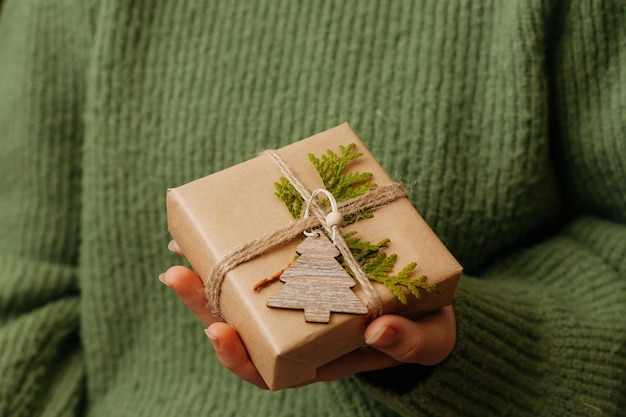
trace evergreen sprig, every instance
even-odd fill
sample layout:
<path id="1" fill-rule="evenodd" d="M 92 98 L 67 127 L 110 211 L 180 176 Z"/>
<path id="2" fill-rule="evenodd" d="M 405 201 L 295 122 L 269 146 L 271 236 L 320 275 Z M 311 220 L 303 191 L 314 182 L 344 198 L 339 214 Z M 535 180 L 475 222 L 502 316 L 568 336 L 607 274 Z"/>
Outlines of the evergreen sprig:
<path id="1" fill-rule="evenodd" d="M 347 146 L 340 145 L 341 155 L 336 154 L 330 149 L 318 159 L 314 154 L 309 154 L 309 158 L 318 172 L 323 182 L 325 189 L 329 191 L 339 203 L 345 201 L 361 196 L 377 186 L 375 183 L 369 182 L 372 176 L 371 172 L 346 172 L 346 166 L 351 161 L 360 158 L 363 154 L 360 152 L 354 152 L 355 144 L 350 144 Z"/>
<path id="2" fill-rule="evenodd" d="M 337 202 L 343 202 L 361 196 L 377 186 L 370 181 L 372 174 L 368 172 L 346 172 L 346 167 L 349 162 L 363 156 L 361 152 L 354 152 L 355 144 L 350 144 L 346 146 L 340 145 L 340 156 L 329 149 L 320 159 L 311 153 L 307 155 L 321 177 L 325 189 L 334 196 Z M 301 216 L 305 203 L 302 197 L 285 177 L 281 177 L 279 181 L 274 184 L 276 190 L 275 194 L 285 203 L 291 215 L 296 219 Z M 366 210 L 363 212 L 345 219 L 346 224 L 353 223 L 359 219 L 372 217 L 372 210 Z M 323 199 L 322 206 L 328 206 L 328 201 Z"/>
<path id="3" fill-rule="evenodd" d="M 420 289 L 430 293 L 437 291 L 436 285 L 425 282 L 427 278 L 424 274 L 414 279 L 410 277 L 417 264 L 412 262 L 403 267 L 402 270 L 395 275 L 391 275 L 393 269 L 397 260 L 397 254 L 388 255 L 381 250 L 390 244 L 390 239 L 384 239 L 376 244 L 367 241 L 363 241 L 358 237 L 356 237 L 357 231 L 351 231 L 344 235 L 345 240 L 353 255 L 369 279 L 382 283 L 397 297 L 402 304 L 407 304 L 406 296 L 402 288 L 406 287 L 417 299 L 421 298 Z M 352 274 L 344 260 L 339 260 L 349 273 Z"/>
<path id="4" fill-rule="evenodd" d="M 304 200 L 301 196 L 296 190 L 294 186 L 289 182 L 287 178 L 281 177 L 279 182 L 274 183 L 276 190 L 275 195 L 277 196 L 284 202 L 293 218 L 297 219 L 300 217 L 304 204 Z"/>
<path id="5" fill-rule="evenodd" d="M 417 264 L 413 262 L 408 264 L 399 272 L 395 275 L 391 275 L 397 259 L 397 254 L 388 255 L 382 249 L 388 246 L 390 239 L 384 239 L 376 244 L 366 241 L 361 241 L 354 230 L 344 235 L 349 248 L 369 279 L 382 283 L 404 304 L 408 303 L 403 288 L 407 288 L 417 299 L 421 298 L 420 289 L 429 292 L 436 292 L 436 285 L 427 283 L 424 275 L 417 278 L 410 277 Z M 340 145 L 340 155 L 329 150 L 319 158 L 312 154 L 308 155 L 310 160 L 315 167 L 321 178 L 325 188 L 334 196 L 337 202 L 343 202 L 360 196 L 375 188 L 376 184 L 370 181 L 373 174 L 366 172 L 346 172 L 348 163 L 362 156 L 361 152 L 355 152 L 355 143 L 347 146 Z M 281 177 L 279 182 L 275 182 L 276 195 L 284 202 L 292 216 L 297 220 L 301 215 L 306 202 L 285 177 Z M 345 224 L 353 223 L 362 218 L 374 217 L 370 209 L 345 219 Z M 352 273 L 341 258 L 341 263 L 348 272 Z M 320 204 L 327 205 L 329 201 L 325 200 Z"/>

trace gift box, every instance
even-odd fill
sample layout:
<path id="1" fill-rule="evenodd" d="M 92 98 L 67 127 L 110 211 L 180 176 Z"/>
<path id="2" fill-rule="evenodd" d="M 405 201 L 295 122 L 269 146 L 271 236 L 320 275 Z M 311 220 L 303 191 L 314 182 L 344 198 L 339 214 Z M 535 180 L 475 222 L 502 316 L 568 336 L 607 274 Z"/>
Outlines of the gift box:
<path id="1" fill-rule="evenodd" d="M 369 205 L 369 193 L 396 185 L 347 123 L 269 153 L 265 153 L 232 167 L 168 190 L 167 195 L 168 228 L 192 267 L 210 288 L 220 314 L 240 335 L 253 362 L 272 391 L 305 383 L 315 378 L 317 368 L 364 345 L 363 333 L 367 324 L 380 313 L 393 313 L 415 318 L 452 303 L 462 267 L 422 218 L 405 195 L 374 204 L 356 221 L 340 228 L 341 236 L 355 232 L 361 242 L 378 242 L 389 239 L 382 252 L 394 256 L 396 262 L 390 274 L 395 275 L 409 264 L 415 267 L 408 277 L 425 283 L 416 296 L 405 288 L 396 286 L 396 294 L 387 286 L 375 280 L 363 286 L 357 279 L 340 291 L 353 293 L 366 307 L 365 311 L 350 313 L 330 311 L 328 322 L 306 321 L 306 309 L 290 306 L 283 308 L 269 307 L 285 289 L 287 282 L 276 280 L 257 289 L 259 282 L 301 268 L 294 266 L 298 248 L 303 242 L 303 230 L 320 230 L 325 221 L 311 215 L 305 219 L 293 217 L 284 200 L 277 196 L 276 184 L 288 172 L 300 186 L 311 192 L 325 188 L 321 176 L 308 155 L 324 156 L 329 150 L 337 154 L 349 147 L 362 155 L 346 163 L 346 172 L 371 173 L 368 182 L 377 185 L 361 197 Z M 339 273 L 334 263 L 340 258 L 315 261 L 304 270 L 330 270 Z M 328 211 L 317 199 L 310 204 Z M 348 277 L 358 275 L 343 265 Z M 313 296 L 323 299 L 326 294 L 322 290 Z M 352 202 L 347 201 L 339 206 L 341 211 Z M 398 287 L 405 297 L 398 297 Z M 372 289 L 377 301 L 372 302 Z"/>

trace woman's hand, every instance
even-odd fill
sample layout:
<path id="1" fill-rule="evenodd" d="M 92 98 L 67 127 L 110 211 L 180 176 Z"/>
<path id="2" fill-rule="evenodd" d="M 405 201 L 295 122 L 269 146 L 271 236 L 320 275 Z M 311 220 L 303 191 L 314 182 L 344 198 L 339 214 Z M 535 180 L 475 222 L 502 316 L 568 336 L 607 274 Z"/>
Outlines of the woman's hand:
<path id="1" fill-rule="evenodd" d="M 456 342 L 456 321 L 452 306 L 447 306 L 416 321 L 394 315 L 384 315 L 372 321 L 365 330 L 364 337 L 367 346 L 349 353 L 319 368 L 315 379 L 301 385 L 307 385 L 315 382 L 336 380 L 356 373 L 386 368 L 405 363 L 414 363 L 426 365 L 434 365 L 444 360 L 452 351 Z M 239 377 L 263 389 L 268 388 L 249 357 L 246 349 L 237 332 L 231 327 L 214 316 L 207 304 L 200 277 L 188 268 L 181 266 L 173 266 L 160 277 L 163 283 L 174 290 L 185 304 L 207 327 L 205 331 L 222 365 Z M 169 248 L 177 253 L 183 255 L 176 243 L 171 241 Z"/>

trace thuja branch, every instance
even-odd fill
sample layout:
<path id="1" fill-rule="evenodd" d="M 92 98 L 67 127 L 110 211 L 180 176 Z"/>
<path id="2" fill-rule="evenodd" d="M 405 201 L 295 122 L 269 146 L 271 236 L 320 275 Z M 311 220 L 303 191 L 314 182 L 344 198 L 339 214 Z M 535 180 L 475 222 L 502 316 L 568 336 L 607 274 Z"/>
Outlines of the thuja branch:
<path id="1" fill-rule="evenodd" d="M 299 218 L 303 208 L 304 204 L 304 200 L 301 196 L 296 190 L 294 186 L 289 182 L 287 178 L 281 177 L 279 182 L 274 183 L 276 190 L 275 195 L 277 196 L 284 202 L 293 218 Z"/>
<path id="2" fill-rule="evenodd" d="M 397 254 L 388 255 L 381 250 L 389 245 L 390 239 L 384 239 L 376 244 L 366 241 L 362 241 L 355 236 L 357 232 L 353 231 L 347 233 L 344 237 L 351 252 L 369 279 L 384 284 L 399 300 L 403 304 L 407 304 L 407 299 L 402 287 L 406 288 L 419 300 L 421 297 L 420 289 L 430 293 L 438 291 L 436 285 L 425 282 L 427 278 L 424 274 L 416 278 L 411 278 L 411 275 L 417 265 L 414 261 L 403 267 L 402 270 L 395 275 L 391 275 L 397 260 Z M 352 274 L 343 259 L 339 259 L 343 266 Z"/>
<path id="3" fill-rule="evenodd" d="M 397 258 L 396 254 L 387 255 L 382 249 L 388 246 L 390 239 L 384 239 L 376 244 L 361 240 L 355 236 L 356 232 L 350 232 L 344 236 L 353 255 L 358 262 L 369 279 L 383 284 L 404 304 L 408 303 L 403 288 L 407 288 L 418 300 L 421 296 L 420 289 L 430 293 L 436 291 L 436 285 L 427 283 L 424 275 L 414 278 L 410 277 L 416 266 L 416 263 L 408 263 L 398 274 L 392 275 Z M 326 189 L 331 192 L 339 203 L 361 196 L 377 186 L 371 180 L 372 174 L 368 172 L 347 172 L 348 163 L 359 158 L 364 154 L 355 151 L 355 143 L 347 146 L 340 145 L 340 154 L 328 150 L 319 158 L 312 154 L 307 155 L 316 169 Z M 306 202 L 285 177 L 281 177 L 279 182 L 275 183 L 276 195 L 284 202 L 292 216 L 297 220 L 301 215 Z M 371 210 L 367 210 L 344 220 L 347 225 L 361 218 L 366 218 L 374 216 Z M 339 260 L 348 272 L 352 273 L 342 259 Z M 320 203 L 326 206 L 329 201 L 325 200 Z"/>
<path id="4" fill-rule="evenodd" d="M 340 145 L 340 155 L 329 150 L 319 158 L 310 152 L 308 156 L 321 178 L 325 188 L 334 196 L 337 202 L 343 202 L 360 196 L 375 188 L 376 184 L 370 181 L 373 174 L 366 172 L 346 172 L 346 167 L 350 161 L 360 158 L 364 154 L 354 151 L 355 143 L 347 146 Z M 275 182 L 276 195 L 284 202 L 292 216 L 297 219 L 301 216 L 305 202 L 302 197 L 285 177 L 281 177 L 279 182 Z M 352 223 L 360 218 L 372 217 L 371 209 L 345 220 L 346 225 Z M 324 206 L 328 204 L 327 199 L 320 203 Z"/>
<path id="5" fill-rule="evenodd" d="M 346 166 L 351 161 L 360 158 L 363 154 L 359 152 L 354 152 L 355 144 L 351 144 L 347 146 L 340 145 L 341 155 L 337 155 L 334 151 L 329 150 L 319 158 L 312 154 L 309 154 L 309 158 L 318 172 L 324 184 L 324 186 L 335 198 L 339 202 L 346 201 L 363 195 L 372 189 L 376 187 L 376 184 L 369 182 L 372 176 L 371 172 L 346 172 Z"/>

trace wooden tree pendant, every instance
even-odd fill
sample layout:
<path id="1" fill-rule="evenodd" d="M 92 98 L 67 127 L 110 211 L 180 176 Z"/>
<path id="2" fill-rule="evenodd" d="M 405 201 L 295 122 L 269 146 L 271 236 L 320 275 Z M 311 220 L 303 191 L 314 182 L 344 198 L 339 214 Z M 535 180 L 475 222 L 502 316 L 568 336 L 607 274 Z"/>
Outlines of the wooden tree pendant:
<path id="1" fill-rule="evenodd" d="M 308 237 L 298 246 L 296 251 L 300 256 L 294 263 L 281 274 L 280 279 L 284 284 L 278 292 L 268 299 L 267 305 L 271 307 L 293 309 L 304 309 L 305 320 L 309 322 L 326 323 L 330 322 L 330 312 L 336 312 L 358 314 L 366 314 L 368 310 L 351 289 L 355 284 L 354 280 L 344 269 L 335 258 L 339 255 L 339 251 L 325 235 L 318 232 L 317 236 Z"/>

